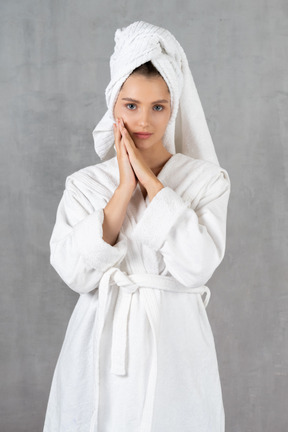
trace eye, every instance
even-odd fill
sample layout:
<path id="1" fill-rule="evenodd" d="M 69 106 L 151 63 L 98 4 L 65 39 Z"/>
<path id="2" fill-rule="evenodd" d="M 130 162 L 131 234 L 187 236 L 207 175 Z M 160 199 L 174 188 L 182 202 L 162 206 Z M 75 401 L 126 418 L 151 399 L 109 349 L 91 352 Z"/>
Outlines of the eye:
<path id="1" fill-rule="evenodd" d="M 153 108 L 157 111 L 161 111 L 165 108 L 161 105 L 155 105 Z"/>
<path id="2" fill-rule="evenodd" d="M 126 107 L 130 110 L 134 110 L 136 107 L 136 105 L 132 103 L 128 103 L 130 104 L 126 104 Z"/>

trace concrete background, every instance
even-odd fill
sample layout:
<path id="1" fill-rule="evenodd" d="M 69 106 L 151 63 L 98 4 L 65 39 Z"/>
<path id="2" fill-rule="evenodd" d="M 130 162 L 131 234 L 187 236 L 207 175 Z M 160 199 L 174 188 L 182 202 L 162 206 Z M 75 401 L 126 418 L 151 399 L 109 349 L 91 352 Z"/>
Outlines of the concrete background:
<path id="1" fill-rule="evenodd" d="M 232 184 L 228 218 L 226 257 L 208 284 L 213 294 L 207 310 L 215 337 L 225 405 L 227 432 L 285 432 L 288 424 L 287 395 L 287 319 L 288 315 L 287 294 L 288 215 L 287 190 L 288 175 L 287 112 L 288 5 L 286 1 L 247 0 L 237 1 L 225 0 L 113 1 L 1 0 L 1 100 L 1 178 L 1 284 L 0 321 L 1 349 L 0 353 L 1 393 L 0 432 L 38 432 L 42 430 L 52 376 L 70 316 L 78 298 L 61 280 L 49 263 L 49 241 L 66 176 L 83 167 L 99 162 L 93 149 L 92 130 L 106 110 L 104 92 L 109 80 L 109 58 L 113 50 L 115 29 L 140 19 L 168 28 L 177 38 L 186 52 L 207 119 L 221 165 L 229 171 Z"/>

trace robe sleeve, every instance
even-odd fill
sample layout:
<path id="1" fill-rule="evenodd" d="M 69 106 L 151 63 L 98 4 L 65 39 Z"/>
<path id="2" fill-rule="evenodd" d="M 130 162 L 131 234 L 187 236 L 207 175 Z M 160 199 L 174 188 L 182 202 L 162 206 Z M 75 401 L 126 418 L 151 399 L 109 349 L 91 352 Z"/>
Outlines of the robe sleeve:
<path id="1" fill-rule="evenodd" d="M 77 188 L 73 184 L 68 176 L 65 185 L 65 189 L 57 210 L 56 220 L 50 240 L 50 262 L 63 281 L 74 291 L 80 294 L 84 294 L 89 292 L 98 287 L 99 282 L 104 272 L 113 266 L 118 266 L 126 254 L 127 246 L 125 237 L 112 246 L 103 240 L 103 230 L 102 226 L 104 218 L 104 208 L 107 203 L 101 194 L 93 196 L 93 206 L 85 195 Z"/>
<path id="2" fill-rule="evenodd" d="M 192 205 L 192 200 L 185 200 L 171 188 L 167 186 L 161 189 L 152 200 L 134 230 L 135 238 L 149 247 L 162 254 L 167 271 L 181 283 L 188 287 L 196 287 L 205 285 L 221 262 L 224 256 L 226 240 L 226 223 L 228 202 L 230 193 L 230 180 L 227 172 L 223 168 L 219 173 L 213 176 L 203 190 L 197 206 Z"/>

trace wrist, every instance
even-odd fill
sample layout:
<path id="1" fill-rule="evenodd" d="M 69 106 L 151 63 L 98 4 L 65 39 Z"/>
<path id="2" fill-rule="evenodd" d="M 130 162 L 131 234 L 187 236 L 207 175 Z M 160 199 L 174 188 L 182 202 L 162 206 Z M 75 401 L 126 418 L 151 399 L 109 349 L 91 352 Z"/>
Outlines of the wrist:
<path id="1" fill-rule="evenodd" d="M 132 196 L 134 189 L 133 189 L 130 187 L 120 184 L 119 184 L 117 188 L 116 188 L 114 193 L 117 195 L 118 195 L 125 201 L 129 202 Z"/>
<path id="2" fill-rule="evenodd" d="M 164 186 L 161 182 L 161 181 L 157 179 L 153 179 L 153 181 L 149 182 L 149 184 L 144 188 L 146 188 L 150 203 L 152 200 L 159 191 L 164 188 Z"/>

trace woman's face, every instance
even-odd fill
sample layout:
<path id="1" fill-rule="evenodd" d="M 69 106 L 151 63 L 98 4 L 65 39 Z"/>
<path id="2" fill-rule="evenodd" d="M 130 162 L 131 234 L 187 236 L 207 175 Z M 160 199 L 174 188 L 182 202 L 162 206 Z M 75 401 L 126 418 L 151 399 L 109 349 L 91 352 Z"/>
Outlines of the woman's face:
<path id="1" fill-rule="evenodd" d="M 142 149 L 149 149 L 147 148 L 162 146 L 162 140 L 171 115 L 170 98 L 170 94 L 165 80 L 160 76 L 147 77 L 136 73 L 128 77 L 119 93 L 114 109 L 114 119 L 121 117 L 137 148 Z M 142 137 L 136 134 L 143 133 L 152 133 L 149 137 Z"/>

